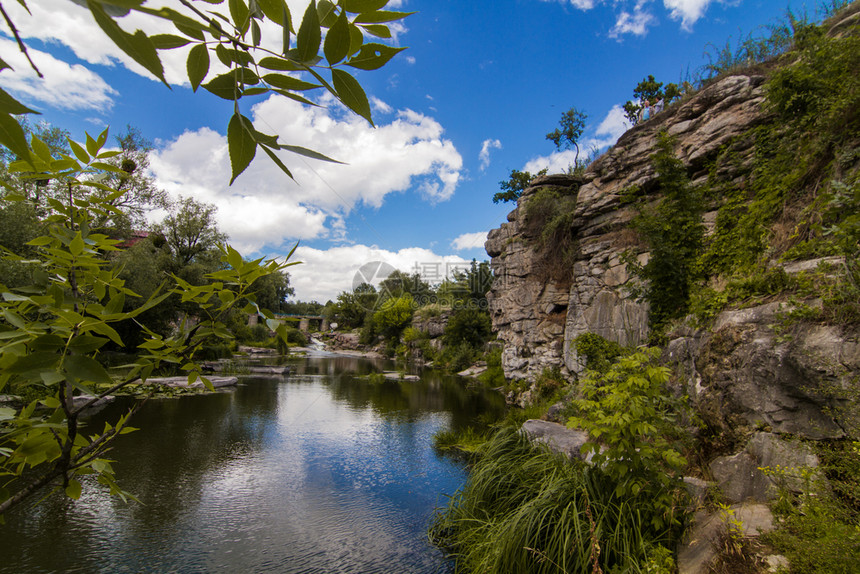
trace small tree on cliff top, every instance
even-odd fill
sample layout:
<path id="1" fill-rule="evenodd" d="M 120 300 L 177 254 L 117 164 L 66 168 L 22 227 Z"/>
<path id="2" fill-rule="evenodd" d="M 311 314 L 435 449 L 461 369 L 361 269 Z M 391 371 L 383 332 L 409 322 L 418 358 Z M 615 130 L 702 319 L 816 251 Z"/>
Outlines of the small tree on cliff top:
<path id="1" fill-rule="evenodd" d="M 553 132 L 546 134 L 546 139 L 551 140 L 559 151 L 573 147 L 575 150 L 574 167 L 578 167 L 578 158 L 580 150 L 578 142 L 585 128 L 586 114 L 573 107 L 561 115 L 560 125 L 561 129 L 556 128 Z"/>

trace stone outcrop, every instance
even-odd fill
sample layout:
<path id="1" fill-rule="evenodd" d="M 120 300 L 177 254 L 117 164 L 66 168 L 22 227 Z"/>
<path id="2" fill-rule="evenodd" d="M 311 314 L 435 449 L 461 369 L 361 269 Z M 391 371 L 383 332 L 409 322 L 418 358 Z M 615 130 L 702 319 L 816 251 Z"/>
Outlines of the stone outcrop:
<path id="1" fill-rule="evenodd" d="M 625 255 L 647 263 L 649 254 L 629 226 L 636 212 L 627 198 L 632 194 L 659 197 L 659 183 L 651 160 L 661 130 L 674 136 L 674 153 L 685 165 L 694 184 L 709 182 L 727 190 L 742 188 L 752 172 L 755 147 L 751 128 L 769 120 L 762 108 L 764 76 L 740 75 L 725 77 L 648 121 L 629 129 L 607 153 L 593 162 L 582 176 L 553 175 L 536 178 L 522 194 L 508 221 L 490 232 L 485 245 L 496 280 L 488 297 L 493 327 L 503 344 L 502 365 L 507 378 L 532 380 L 546 368 L 561 368 L 564 375 L 578 375 L 586 368 L 575 349 L 575 338 L 589 332 L 626 346 L 644 343 L 648 336 L 648 307 L 630 294 L 637 280 L 629 275 Z M 860 328 L 784 321 L 791 307 L 784 301 L 773 300 L 755 307 L 724 310 L 707 330 L 684 327 L 671 335 L 666 357 L 682 371 L 680 394 L 688 394 L 706 426 L 741 447 L 756 429 L 820 439 L 860 435 L 860 418 L 856 404 L 860 374 Z M 551 193 L 560 198 L 556 209 L 565 209 L 573 247 L 548 243 L 531 219 L 530 202 Z M 845 265 L 838 257 L 779 264 L 789 276 L 818 268 L 820 264 Z M 703 223 L 712 231 L 715 218 L 714 211 L 704 214 Z M 712 161 L 723 152 L 730 152 L 732 161 Z M 546 271 L 561 264 L 563 273 Z"/>
<path id="2" fill-rule="evenodd" d="M 647 336 L 647 306 L 630 298 L 627 288 L 631 280 L 621 254 L 637 245 L 635 236 L 627 227 L 635 212 L 621 198 L 634 187 L 645 193 L 653 192 L 657 184 L 651 157 L 655 150 L 657 135 L 664 130 L 677 137 L 675 154 L 688 165 L 694 180 L 708 177 L 704 164 L 724 146 L 731 145 L 739 161 L 733 163 L 732 170 L 749 161 L 753 143 L 737 137 L 763 119 L 761 109 L 763 76 L 732 76 L 710 85 L 682 104 L 669 109 L 626 132 L 608 153 L 594 161 L 582 177 L 555 175 L 539 177 L 522 193 L 516 209 L 509 214 L 508 221 L 490 232 L 486 245 L 496 280 L 488 298 L 494 329 L 505 343 L 502 361 L 506 376 L 516 379 L 531 378 L 547 367 L 562 366 L 569 372 L 580 372 L 583 368 L 570 341 L 588 331 L 625 345 L 640 344 Z M 550 280 L 540 267 L 544 257 L 526 224 L 525 207 L 534 194 L 548 187 L 577 197 L 570 228 L 576 238 L 576 249 L 567 271 L 568 280 Z M 647 253 L 640 253 L 640 261 L 647 261 Z M 562 258 L 562 253 L 551 253 L 552 257 Z M 733 173 L 721 174 L 731 180 Z"/>
<path id="3" fill-rule="evenodd" d="M 856 328 L 813 324 L 799 324 L 783 329 L 780 320 L 791 308 L 785 304 L 774 302 L 749 308 L 722 312 L 711 329 L 676 338 L 669 343 L 667 354 L 670 360 L 679 364 L 685 374 L 686 389 L 701 418 L 711 427 L 729 434 L 744 435 L 756 428 L 767 428 L 778 433 L 800 434 L 811 439 L 837 438 L 855 435 L 860 427 L 855 396 L 851 393 L 860 372 L 860 339 Z"/>
<path id="4" fill-rule="evenodd" d="M 718 457 L 710 463 L 709 470 L 724 499 L 730 503 L 767 502 L 777 498 L 779 486 L 795 492 L 800 492 L 811 486 L 804 484 L 802 477 L 806 472 L 811 479 L 822 480 L 816 470 L 819 464 L 819 459 L 808 446 L 798 442 L 788 442 L 771 433 L 759 432 L 754 434 L 743 450 L 735 455 Z M 770 469 L 770 473 L 762 472 L 763 468 Z"/>

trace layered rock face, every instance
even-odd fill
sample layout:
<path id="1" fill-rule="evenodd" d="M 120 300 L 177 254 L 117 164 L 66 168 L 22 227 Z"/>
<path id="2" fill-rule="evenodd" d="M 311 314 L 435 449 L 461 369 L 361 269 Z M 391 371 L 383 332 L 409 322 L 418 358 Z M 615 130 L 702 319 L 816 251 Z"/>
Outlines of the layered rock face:
<path id="1" fill-rule="evenodd" d="M 531 378 L 546 368 L 561 367 L 568 372 L 580 372 L 583 368 L 570 341 L 588 331 L 625 345 L 637 345 L 647 338 L 647 307 L 628 296 L 629 278 L 622 254 L 635 246 L 636 239 L 628 225 L 635 212 L 622 201 L 623 194 L 635 187 L 646 194 L 656 188 L 656 174 L 651 162 L 659 132 L 664 131 L 676 137 L 675 155 L 688 165 L 694 181 L 708 178 L 704 163 L 730 142 L 740 160 L 733 165 L 734 170 L 749 160 L 753 142 L 739 142 L 737 137 L 762 119 L 761 109 L 763 76 L 730 76 L 708 87 L 681 105 L 675 106 L 626 132 L 609 152 L 593 163 L 583 177 L 554 175 L 537 178 L 519 199 L 517 208 L 508 215 L 508 222 L 491 231 L 485 246 L 497 281 L 488 297 L 494 329 L 505 343 L 502 361 L 506 376 L 516 379 Z M 541 190 L 549 187 L 577 197 L 571 225 L 577 243 L 566 282 L 552 279 L 541 268 L 548 256 L 562 259 L 563 253 L 544 254 L 526 223 L 526 204 Z M 647 253 L 640 253 L 640 261 L 647 261 Z M 721 174 L 728 180 L 734 174 Z"/>
<path id="2" fill-rule="evenodd" d="M 582 177 L 555 175 L 538 178 L 525 190 L 505 224 L 490 232 L 486 245 L 496 280 L 488 297 L 494 329 L 504 344 L 502 363 L 507 378 L 531 380 L 547 368 L 561 368 L 566 375 L 582 373 L 584 367 L 575 351 L 574 338 L 591 332 L 626 346 L 644 343 L 648 335 L 648 307 L 630 295 L 631 279 L 622 257 L 626 251 L 645 263 L 649 257 L 629 225 L 636 211 L 624 198 L 631 189 L 658 196 L 658 182 L 651 160 L 661 130 L 675 136 L 675 154 L 686 166 L 694 184 L 705 182 L 709 176 L 725 187 L 742 186 L 751 172 L 755 142 L 743 134 L 766 118 L 762 109 L 764 77 L 743 75 L 724 78 L 682 103 L 627 131 L 607 154 L 596 160 Z M 686 388 L 680 391 L 690 396 L 701 418 L 710 428 L 726 432 L 740 440 L 759 428 L 816 439 L 858 435 L 860 424 L 855 407 L 860 370 L 860 331 L 856 327 L 796 324 L 787 332 L 779 324 L 788 309 L 783 301 L 757 307 L 722 311 L 709 329 L 677 332 L 667 348 L 667 357 L 682 368 Z M 576 202 L 569 225 L 575 240 L 571 254 L 541 240 L 529 221 L 529 202 L 548 189 Z M 569 266 L 564 280 L 555 279 L 545 269 L 548 260 Z M 729 149 L 734 161 L 708 173 L 718 152 Z M 819 260 L 784 265 L 787 274 L 815 268 Z M 714 221 L 715 211 L 704 215 L 705 226 Z M 825 261 L 839 267 L 839 261 Z"/>

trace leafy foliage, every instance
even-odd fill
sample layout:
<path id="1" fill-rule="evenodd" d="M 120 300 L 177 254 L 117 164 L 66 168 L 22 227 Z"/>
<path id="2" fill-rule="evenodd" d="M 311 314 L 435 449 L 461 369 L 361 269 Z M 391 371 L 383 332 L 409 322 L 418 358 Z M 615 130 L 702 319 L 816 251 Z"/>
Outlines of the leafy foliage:
<path id="1" fill-rule="evenodd" d="M 533 179 L 546 174 L 548 170 L 544 169 L 533 175 L 527 171 L 523 172 L 513 169 L 508 180 L 499 181 L 501 191 L 496 193 L 493 197 L 493 203 L 506 202 L 516 202 L 519 198 L 524 190 L 528 187 Z"/>
<path id="2" fill-rule="evenodd" d="M 608 370 L 614 359 L 624 354 L 625 350 L 617 343 L 613 341 L 609 341 L 599 335 L 592 333 L 585 333 L 576 337 L 573 341 L 578 356 L 585 359 L 585 364 L 588 369 L 602 373 Z"/>
<path id="3" fill-rule="evenodd" d="M 528 197 L 524 205 L 524 229 L 526 237 L 533 241 L 539 256 L 538 269 L 547 280 L 564 281 L 569 280 L 572 272 L 572 265 L 577 245 L 571 228 L 577 200 L 577 191 L 551 186 L 544 186 Z"/>
<path id="4" fill-rule="evenodd" d="M 741 185 L 719 185 L 712 177 L 709 194 L 721 200 L 714 233 L 699 260 L 699 266 L 714 275 L 723 275 L 727 289 L 716 291 L 707 287 L 695 295 L 698 315 L 712 316 L 735 298 L 728 288 L 747 283 L 780 256 L 785 260 L 845 254 L 846 262 L 835 281 L 822 275 L 816 283 L 817 291 L 805 295 L 821 297 L 826 303 L 822 319 L 832 322 L 845 323 L 860 321 L 860 310 L 855 303 L 858 299 L 856 257 L 858 240 L 855 215 L 857 211 L 856 182 L 857 133 L 860 120 L 858 94 L 858 36 L 850 34 L 828 37 L 821 28 L 790 16 L 786 27 L 796 48 L 784 56 L 784 65 L 774 70 L 765 86 L 767 97 L 765 104 L 777 119 L 755 127 L 743 137 L 755 142 L 754 171 Z M 731 166 L 736 160 L 730 145 L 715 162 L 712 172 Z"/>
<path id="5" fill-rule="evenodd" d="M 92 0 L 86 3 L 95 21 L 114 44 L 155 77 L 167 85 L 159 51 L 185 48 L 188 80 L 195 91 L 201 86 L 213 95 L 233 103 L 233 112 L 227 127 L 228 148 L 232 169 L 231 183 L 246 169 L 260 148 L 283 171 L 292 178 L 290 172 L 275 152 L 282 150 L 325 161 L 335 161 L 315 151 L 279 142 L 277 136 L 260 133 L 240 109 L 241 99 L 264 94 L 278 94 L 304 104 L 313 104 L 304 95 L 309 91 L 323 88 L 353 111 L 373 124 L 367 96 L 358 82 L 344 67 L 366 70 L 377 70 L 403 49 L 376 42 L 365 43 L 365 34 L 384 39 L 392 38 L 387 24 L 405 18 L 409 13 L 383 10 L 388 1 L 364 0 L 311 0 L 296 31 L 288 3 L 282 0 L 251 1 L 231 0 L 225 10 L 217 10 L 215 5 L 224 3 L 207 1 L 204 8 L 187 1 L 176 7 L 155 8 L 140 1 Z M 27 138 L 15 115 L 36 113 L 0 89 L 0 141 L 22 160 L 30 159 Z M 122 28 L 118 20 L 132 12 L 172 23 L 178 33 L 147 36 L 141 29 L 131 33 Z M 210 64 L 214 59 L 230 69 L 216 76 L 210 76 Z M 26 46 L 12 22 L 6 18 L 9 29 L 26 55 Z M 296 77 L 296 73 L 308 75 L 307 80 Z M 31 60 L 34 71 L 41 74 Z M 321 74 L 328 71 L 329 80 Z M 25 0 L 18 1 L 26 8 Z"/>
<path id="6" fill-rule="evenodd" d="M 699 277 L 697 262 L 703 250 L 704 228 L 702 221 L 703 205 L 701 192 L 690 184 L 684 164 L 674 156 L 671 138 L 662 133 L 658 138 L 658 151 L 652 157 L 657 174 L 659 188 L 662 198 L 654 205 L 639 205 L 639 212 L 633 222 L 634 228 L 642 235 L 650 251 L 650 258 L 644 265 L 640 265 L 631 257 L 627 258 L 628 268 L 637 276 L 645 281 L 643 288 L 644 299 L 650 304 L 649 321 L 653 332 L 658 332 L 668 320 L 682 316 L 687 310 L 692 285 Z"/>
<path id="7" fill-rule="evenodd" d="M 558 128 L 546 135 L 546 139 L 551 140 L 558 150 L 569 149 L 572 147 L 575 149 L 574 168 L 580 164 L 578 158 L 580 150 L 578 141 L 581 137 L 585 127 L 585 122 L 587 118 L 586 114 L 573 107 L 563 113 L 560 120 L 560 129 Z"/>
<path id="8" fill-rule="evenodd" d="M 683 435 L 678 423 L 680 406 L 665 389 L 670 373 L 668 368 L 655 365 L 661 351 L 657 347 L 619 358 L 604 375 L 592 370 L 579 382 L 579 397 L 572 403 L 578 413 L 569 419 L 568 426 L 581 428 L 588 431 L 591 440 L 583 446 L 583 451 L 592 454 L 592 463 L 610 478 L 619 497 L 637 501 L 637 505 L 649 509 L 645 515 L 651 526 L 658 530 L 678 525 L 678 498 L 682 489 L 680 473 L 686 465 L 686 461 L 672 441 Z"/>
<path id="9" fill-rule="evenodd" d="M 821 483 L 819 476 L 812 468 L 767 468 L 761 469 L 774 478 L 779 488 L 779 498 L 774 508 L 779 520 L 777 529 L 765 535 L 766 540 L 789 559 L 791 572 L 815 573 L 847 573 L 856 571 L 856 564 L 860 563 L 860 530 L 858 520 L 860 516 L 860 489 L 857 482 L 857 473 L 860 469 L 860 443 L 845 440 L 817 446 L 823 463 L 820 468 L 829 482 L 827 486 Z M 804 485 L 799 494 L 785 487 L 785 478 L 793 478 Z"/>
<path id="10" fill-rule="evenodd" d="M 450 318 L 445 327 L 443 337 L 445 345 L 454 346 L 465 343 L 474 348 L 480 347 L 490 338 L 492 334 L 490 317 L 486 311 L 473 308 L 466 308 L 458 311 Z"/>
<path id="11" fill-rule="evenodd" d="M 652 105 L 656 104 L 658 100 L 664 100 L 664 105 L 668 105 L 680 98 L 683 92 L 681 88 L 676 84 L 670 83 L 663 88 L 664 84 L 656 81 L 653 75 L 649 75 L 640 82 L 633 91 L 635 101 L 627 101 L 623 107 L 627 118 L 631 125 L 636 125 L 640 117 L 640 113 L 644 106 L 644 102 L 648 102 Z"/>
<path id="12" fill-rule="evenodd" d="M 17 392 L 35 388 L 45 389 L 48 397 L 31 403 L 19 411 L 0 409 L 0 515 L 49 485 L 75 499 L 81 495 L 80 475 L 93 474 L 116 495 L 128 498 L 115 481 L 113 468 L 105 455 L 115 437 L 133 429 L 127 423 L 134 410 L 94 434 L 84 435 L 78 423 L 83 413 L 97 401 L 133 383 L 144 381 L 161 365 L 174 365 L 188 373 L 189 384 L 199 379 L 212 389 L 196 361 L 211 339 L 229 340 L 231 336 L 223 321 L 236 308 L 263 315 L 269 327 L 285 337 L 284 327 L 278 324 L 271 313 L 259 308 L 253 299 L 254 282 L 269 274 L 278 273 L 291 264 L 245 260 L 229 246 L 219 246 L 223 268 L 207 274 L 208 284 L 196 286 L 175 276 L 177 287 L 172 290 L 182 301 L 195 304 L 200 311 L 195 325 L 184 321 L 172 336 L 161 335 L 141 326 L 148 336 L 139 346 L 140 354 L 119 378 L 112 376 L 99 360 L 101 349 L 109 344 L 124 346 L 115 326 L 161 304 L 171 294 L 158 287 L 140 306 L 126 312 L 125 299 L 137 296 L 120 277 L 118 268 L 111 266 L 107 254 L 119 251 L 118 241 L 93 230 L 93 222 L 111 207 L 109 202 L 124 193 L 101 182 L 97 172 L 123 170 L 106 162 L 122 152 L 102 151 L 107 138 L 107 129 L 95 139 L 88 135 L 84 145 L 69 141 L 76 157 L 64 154 L 57 160 L 50 148 L 34 136 L 28 162 L 22 159 L 9 165 L 10 172 L 36 180 L 61 178 L 69 191 L 66 203 L 50 197 L 45 233 L 28 242 L 38 252 L 31 282 L 21 287 L 0 286 L 0 391 Z M 100 191 L 90 199 L 80 199 L 85 188 Z M 7 196 L 7 200 L 25 201 L 24 197 Z M 41 406 L 48 409 L 46 416 L 36 409 Z"/>
<path id="13" fill-rule="evenodd" d="M 412 297 L 408 294 L 404 295 L 384 301 L 373 315 L 373 322 L 376 329 L 386 337 L 390 339 L 399 339 L 401 333 L 411 322 L 414 312 L 414 306 Z"/>

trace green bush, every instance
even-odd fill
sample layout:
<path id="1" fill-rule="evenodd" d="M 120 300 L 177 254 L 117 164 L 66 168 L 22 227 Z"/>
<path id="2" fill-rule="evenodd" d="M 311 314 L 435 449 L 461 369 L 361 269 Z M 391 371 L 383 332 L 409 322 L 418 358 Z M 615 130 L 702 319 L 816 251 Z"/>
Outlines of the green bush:
<path id="1" fill-rule="evenodd" d="M 437 362 L 447 370 L 455 373 L 463 370 L 471 366 L 477 358 L 478 354 L 476 350 L 469 343 L 463 342 L 455 346 L 446 346 L 438 357 Z"/>
<path id="2" fill-rule="evenodd" d="M 679 424 L 681 406 L 666 388 L 670 373 L 669 369 L 656 364 L 661 349 L 653 348 L 618 359 L 604 375 L 592 370 L 579 382 L 580 397 L 572 402 L 577 414 L 569 419 L 568 426 L 587 430 L 591 439 L 583 448 L 592 453 L 592 462 L 604 471 L 614 483 L 617 495 L 636 502 L 647 511 L 647 519 L 654 528 L 660 530 L 679 525 L 678 500 L 682 493 L 681 472 L 687 463 L 676 445 L 683 432 Z"/>
<path id="3" fill-rule="evenodd" d="M 458 311 L 450 318 L 445 327 L 443 335 L 443 341 L 446 346 L 457 346 L 461 344 L 467 344 L 474 348 L 479 348 L 492 336 L 492 330 L 490 318 L 488 312 L 479 309 L 467 308 Z"/>
<path id="4" fill-rule="evenodd" d="M 624 353 L 624 348 L 616 342 L 609 341 L 599 335 L 592 333 L 585 333 L 576 337 L 573 341 L 578 356 L 585 359 L 585 365 L 588 369 L 600 372 L 607 372 L 612 361 Z"/>
<path id="5" fill-rule="evenodd" d="M 307 346 L 308 342 L 307 338 L 302 331 L 297 328 L 293 327 L 286 327 L 287 338 L 287 342 L 291 344 L 304 347 Z"/>
<path id="6" fill-rule="evenodd" d="M 387 300 L 381 304 L 380 309 L 373 314 L 373 323 L 378 332 L 390 340 L 399 339 L 400 335 L 405 327 L 409 325 L 412 319 L 414 311 L 414 305 L 412 297 L 408 293 L 401 296 Z"/>
<path id="7" fill-rule="evenodd" d="M 662 198 L 654 205 L 639 205 L 639 211 L 632 224 L 648 245 L 650 257 L 646 264 L 640 266 L 631 253 L 626 257 L 628 269 L 643 282 L 642 293 L 650 308 L 649 321 L 653 333 L 658 334 L 669 320 L 683 316 L 687 311 L 691 288 L 702 274 L 697 262 L 703 250 L 705 228 L 702 223 L 703 203 L 701 190 L 691 185 L 684 164 L 674 156 L 672 138 L 662 132 L 658 137 L 657 151 L 652 157 Z"/>

